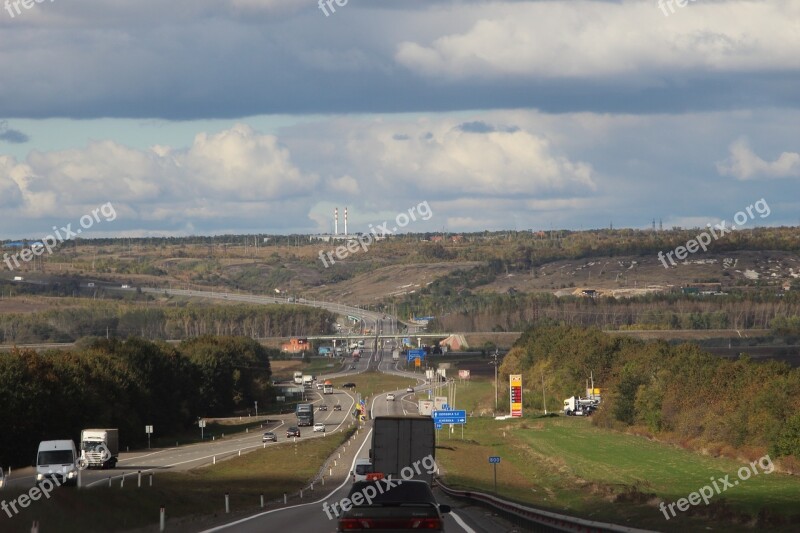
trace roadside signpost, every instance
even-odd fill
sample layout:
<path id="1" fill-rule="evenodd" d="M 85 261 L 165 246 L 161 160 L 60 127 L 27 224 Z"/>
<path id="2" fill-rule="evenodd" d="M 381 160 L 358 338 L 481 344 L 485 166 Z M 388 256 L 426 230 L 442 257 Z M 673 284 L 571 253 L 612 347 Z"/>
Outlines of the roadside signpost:
<path id="1" fill-rule="evenodd" d="M 489 463 L 493 465 L 494 471 L 494 489 L 495 495 L 497 492 L 497 464 L 499 464 L 501 459 L 499 456 L 490 456 L 489 459 Z"/>
<path id="2" fill-rule="evenodd" d="M 148 449 L 150 449 L 150 437 L 153 432 L 153 426 L 151 425 L 146 425 L 145 431 L 147 435 L 148 439 Z"/>
<path id="3" fill-rule="evenodd" d="M 206 426 L 206 421 L 202 419 L 198 421 L 198 423 L 201 430 L 201 441 L 205 440 L 204 439 L 204 429 Z"/>
<path id="4" fill-rule="evenodd" d="M 441 424 L 466 424 L 466 410 L 435 410 L 433 413 L 434 422 Z"/>

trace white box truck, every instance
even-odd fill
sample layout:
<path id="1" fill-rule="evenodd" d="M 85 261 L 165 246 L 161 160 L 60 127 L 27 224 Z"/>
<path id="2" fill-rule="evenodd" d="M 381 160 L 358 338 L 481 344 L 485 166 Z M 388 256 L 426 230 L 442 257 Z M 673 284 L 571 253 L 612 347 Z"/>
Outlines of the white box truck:
<path id="1" fill-rule="evenodd" d="M 372 446 L 370 450 L 370 456 L 374 473 L 381 473 L 387 478 L 390 474 L 393 479 L 402 479 L 401 473 L 405 467 L 410 467 L 414 474 L 412 479 L 420 479 L 432 484 L 433 473 L 429 473 L 425 467 L 431 465 L 435 459 L 435 426 L 432 418 L 419 416 L 398 417 L 390 416 L 381 416 L 374 419 Z M 417 465 L 421 473 L 417 475 L 415 465 Z"/>
<path id="2" fill-rule="evenodd" d="M 52 440 L 40 442 L 37 455 L 36 468 L 36 482 L 42 481 L 46 478 L 53 478 L 57 485 L 68 484 L 77 485 L 78 470 L 77 463 L 78 456 L 75 445 L 72 440 Z"/>
<path id="3" fill-rule="evenodd" d="M 302 378 L 303 385 L 309 387 L 313 386 L 313 382 L 314 380 L 312 375 L 303 375 Z"/>
<path id="4" fill-rule="evenodd" d="M 114 468 L 118 460 L 119 446 L 118 429 L 84 429 L 81 434 L 81 456 L 86 462 L 87 468 Z"/>

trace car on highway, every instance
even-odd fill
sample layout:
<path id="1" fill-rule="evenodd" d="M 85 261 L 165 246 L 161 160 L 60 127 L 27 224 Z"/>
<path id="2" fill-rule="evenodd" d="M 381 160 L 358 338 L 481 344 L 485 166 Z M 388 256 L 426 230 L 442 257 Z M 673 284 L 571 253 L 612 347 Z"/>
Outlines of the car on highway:
<path id="1" fill-rule="evenodd" d="M 318 411 L 328 411 L 328 406 L 324 404 L 318 407 Z"/>
<path id="2" fill-rule="evenodd" d="M 341 532 L 386 530 L 401 531 L 409 530 L 444 531 L 444 523 L 443 514 L 450 513 L 450 505 L 438 504 L 427 482 L 419 480 L 405 480 L 386 490 L 383 480 L 375 479 L 366 481 L 358 481 L 351 486 L 348 497 L 353 504 L 349 511 L 344 511 L 339 519 L 337 531 Z M 370 499 L 363 498 L 364 494 L 376 494 Z"/>
<path id="3" fill-rule="evenodd" d="M 357 459 L 355 464 L 354 469 L 351 473 L 352 478 L 353 482 L 366 481 L 366 476 L 373 471 L 372 467 L 372 463 L 370 459 L 366 458 Z"/>
<path id="4" fill-rule="evenodd" d="M 342 410 L 342 406 L 339 404 L 335 404 L 333 408 L 334 411 L 340 411 Z"/>
<path id="5" fill-rule="evenodd" d="M 387 393 L 386 400 L 389 401 L 395 401 L 395 395 L 391 393 L 389 393 L 388 395 Z"/>
<path id="6" fill-rule="evenodd" d="M 344 388 L 348 388 L 352 389 L 356 388 L 356 384 L 352 382 L 347 382 L 349 383 L 345 383 L 341 386 Z"/>
<path id="7" fill-rule="evenodd" d="M 407 386 L 406 392 L 408 393 L 412 393 L 414 392 L 414 388 L 410 386 L 408 388 Z"/>
<path id="8" fill-rule="evenodd" d="M 288 428 L 286 434 L 287 438 L 294 437 L 300 437 L 301 435 L 299 428 L 295 426 L 293 426 Z"/>
<path id="9" fill-rule="evenodd" d="M 262 438 L 262 442 L 277 442 L 277 437 L 275 433 L 270 431 L 268 431 L 263 434 Z"/>
<path id="10" fill-rule="evenodd" d="M 316 432 L 324 432 L 326 431 L 326 427 L 324 423 L 315 423 L 313 427 L 313 431 Z"/>

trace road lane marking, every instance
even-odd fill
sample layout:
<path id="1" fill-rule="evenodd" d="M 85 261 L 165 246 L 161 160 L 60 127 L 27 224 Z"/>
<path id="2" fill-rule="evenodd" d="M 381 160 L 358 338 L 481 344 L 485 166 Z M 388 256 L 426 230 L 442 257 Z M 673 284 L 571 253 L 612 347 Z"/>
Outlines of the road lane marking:
<path id="1" fill-rule="evenodd" d="M 320 499 L 312 502 L 295 505 L 267 511 L 242 519 L 226 524 L 202 531 L 199 533 L 212 533 L 230 528 L 273 513 L 321 503 L 327 501 L 327 499 L 340 490 L 350 482 L 350 476 L 347 475 L 342 483 Z M 364 441 L 357 451 L 354 459 L 351 465 L 351 470 L 355 468 L 355 463 L 365 445 L 370 441 L 370 436 L 373 430 L 370 430 L 366 436 Z"/>
<path id="2" fill-rule="evenodd" d="M 458 515 L 454 512 L 452 510 L 449 514 L 457 523 L 462 529 L 468 533 L 476 533 L 474 529 L 467 525 L 465 521 Z"/>

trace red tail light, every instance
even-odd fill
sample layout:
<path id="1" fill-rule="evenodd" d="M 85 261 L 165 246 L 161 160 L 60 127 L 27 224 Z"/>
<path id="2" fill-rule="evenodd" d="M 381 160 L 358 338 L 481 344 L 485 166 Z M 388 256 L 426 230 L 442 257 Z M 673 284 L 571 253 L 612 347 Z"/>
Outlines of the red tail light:
<path id="1" fill-rule="evenodd" d="M 401 529 L 432 530 L 441 530 L 443 525 L 441 519 L 437 518 L 400 518 L 382 519 L 360 518 L 344 518 L 339 520 L 339 529 L 343 531 L 367 529 Z"/>

